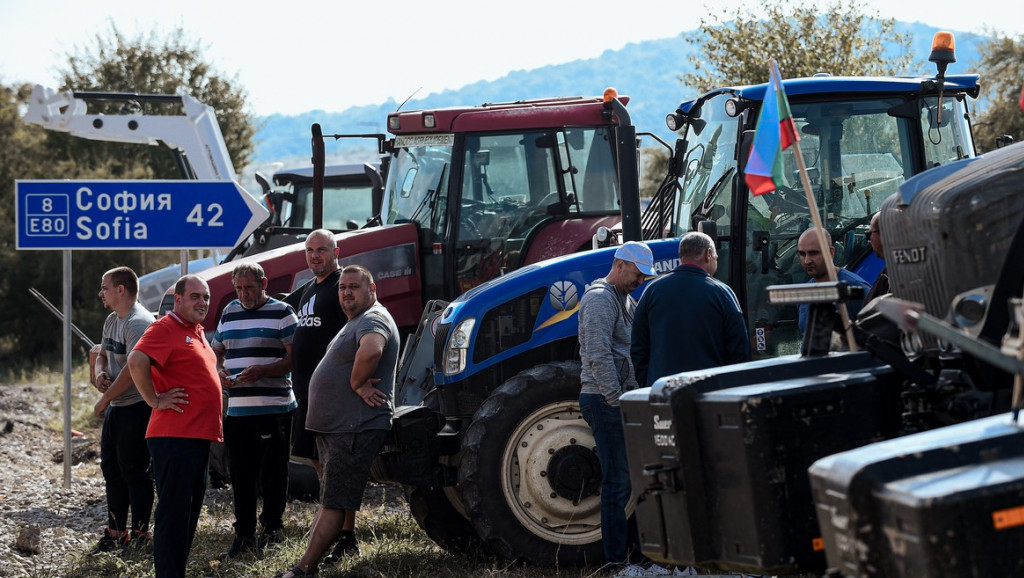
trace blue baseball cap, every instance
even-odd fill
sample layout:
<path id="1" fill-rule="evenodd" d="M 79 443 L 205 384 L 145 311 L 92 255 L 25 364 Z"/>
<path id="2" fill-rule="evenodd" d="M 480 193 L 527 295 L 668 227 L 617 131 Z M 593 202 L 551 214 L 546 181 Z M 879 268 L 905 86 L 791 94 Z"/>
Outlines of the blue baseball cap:
<path id="1" fill-rule="evenodd" d="M 628 241 L 619 247 L 615 252 L 614 257 L 621 260 L 631 262 L 635 264 L 640 272 L 648 276 L 656 275 L 653 265 L 653 254 L 649 247 L 644 243 L 635 241 Z"/>

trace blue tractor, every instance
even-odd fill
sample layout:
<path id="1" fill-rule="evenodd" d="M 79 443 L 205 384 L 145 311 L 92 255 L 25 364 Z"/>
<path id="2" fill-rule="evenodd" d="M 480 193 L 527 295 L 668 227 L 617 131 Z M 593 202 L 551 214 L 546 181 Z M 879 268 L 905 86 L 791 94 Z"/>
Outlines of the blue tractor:
<path id="1" fill-rule="evenodd" d="M 396 399 L 410 404 L 396 410 L 392 440 L 378 461 L 377 478 L 405 484 L 414 517 L 432 538 L 447 549 L 472 548 L 482 543 L 501 556 L 549 566 L 601 562 L 599 468 L 592 436 L 578 409 L 579 375 L 576 307 L 588 284 L 610 271 L 614 249 L 600 249 L 535 263 L 474 288 L 450 303 L 435 303 L 426 313 L 405 354 Z M 756 360 L 800 351 L 796 306 L 770 306 L 764 288 L 807 280 L 796 255 L 797 236 L 812 222 L 790 148 L 785 153 L 786 184 L 773 193 L 753 198 L 743 180 L 744 168 L 767 85 L 721 87 L 683 103 L 666 120 L 678 135 L 667 176 L 640 221 L 640 235 L 651 243 L 659 273 L 673 269 L 678 261 L 678 236 L 699 228 L 717 240 L 720 258 L 717 276 L 733 287 L 744 308 Z M 836 244 L 836 265 L 859 268 L 870 280 L 881 266 L 871 254 L 864 235 L 872 215 L 904 182 L 922 171 L 975 155 L 968 104 L 979 92 L 978 75 L 943 75 L 875 78 L 818 76 L 784 81 L 820 215 Z M 627 230 L 621 240 L 637 239 Z"/>

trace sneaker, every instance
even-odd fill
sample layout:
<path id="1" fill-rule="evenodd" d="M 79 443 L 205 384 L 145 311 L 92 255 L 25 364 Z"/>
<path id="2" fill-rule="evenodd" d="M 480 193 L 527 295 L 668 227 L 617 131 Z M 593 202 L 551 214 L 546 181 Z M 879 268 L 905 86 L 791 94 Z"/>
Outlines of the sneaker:
<path id="1" fill-rule="evenodd" d="M 228 551 L 221 553 L 219 558 L 223 559 L 234 558 L 244 553 L 255 553 L 260 549 L 257 541 L 255 537 L 242 537 L 236 536 L 233 541 Z"/>
<path id="2" fill-rule="evenodd" d="M 119 551 L 123 545 L 127 542 L 128 538 L 127 531 L 120 535 L 112 535 L 109 530 L 105 529 L 102 536 L 92 550 L 88 554 L 91 556 L 100 554 L 106 552 L 112 552 Z"/>
<path id="3" fill-rule="evenodd" d="M 348 557 L 358 556 L 360 554 L 358 542 L 353 533 L 344 533 L 340 538 L 329 555 L 324 558 L 323 563 L 326 565 L 333 565 Z"/>

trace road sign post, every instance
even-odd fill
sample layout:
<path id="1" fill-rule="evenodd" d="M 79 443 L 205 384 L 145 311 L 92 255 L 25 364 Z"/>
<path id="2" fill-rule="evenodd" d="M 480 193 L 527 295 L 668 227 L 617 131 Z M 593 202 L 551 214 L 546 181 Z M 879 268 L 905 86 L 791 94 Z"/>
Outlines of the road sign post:
<path id="1" fill-rule="evenodd" d="M 141 250 L 174 249 L 181 250 L 235 247 L 270 216 L 264 206 L 236 183 L 229 181 L 50 181 L 16 181 L 15 209 L 16 215 L 16 249 L 63 250 L 64 380 L 64 486 L 71 486 L 71 250 Z"/>

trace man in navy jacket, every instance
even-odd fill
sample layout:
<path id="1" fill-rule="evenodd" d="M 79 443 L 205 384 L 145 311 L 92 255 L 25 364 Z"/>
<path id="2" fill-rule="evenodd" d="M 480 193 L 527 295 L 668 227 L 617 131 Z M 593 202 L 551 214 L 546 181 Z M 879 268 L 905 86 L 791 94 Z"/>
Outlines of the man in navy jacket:
<path id="1" fill-rule="evenodd" d="M 738 300 L 731 289 L 712 275 L 717 271 L 718 255 L 712 239 L 704 233 L 692 232 L 683 236 L 679 244 L 680 266 L 649 284 L 639 302 L 634 316 L 630 354 L 640 387 L 651 386 L 658 378 L 683 372 L 709 368 L 745 361 L 749 358 L 749 342 L 746 326 Z"/>

